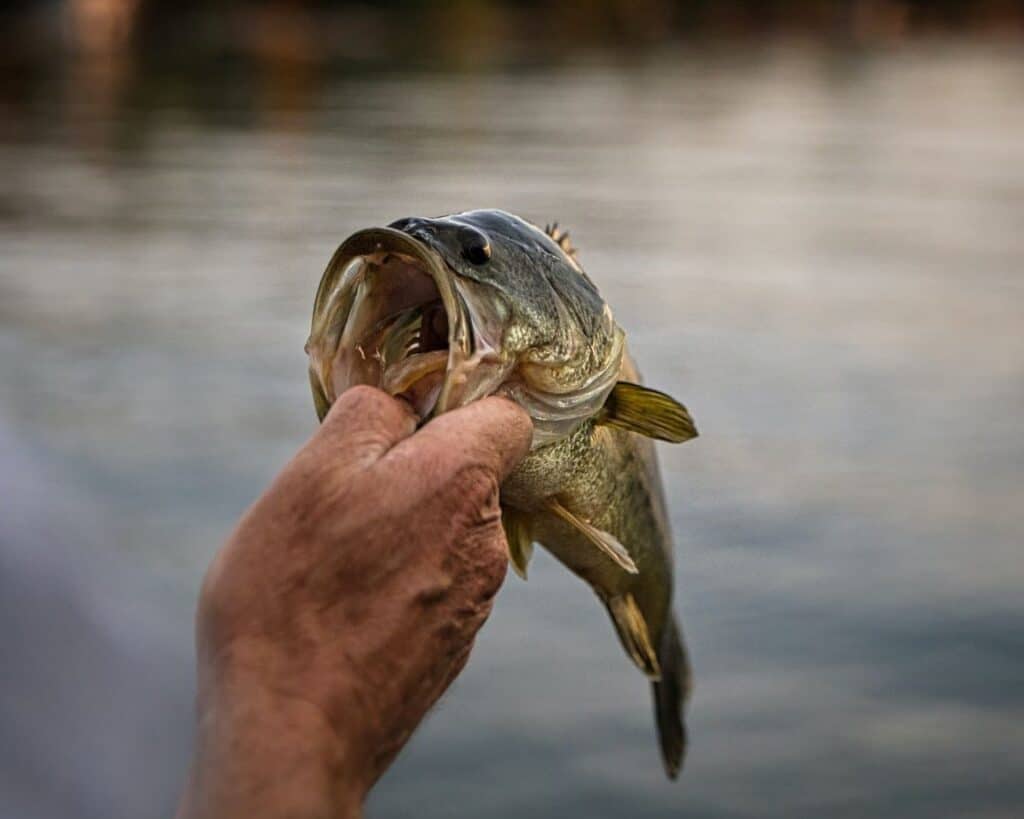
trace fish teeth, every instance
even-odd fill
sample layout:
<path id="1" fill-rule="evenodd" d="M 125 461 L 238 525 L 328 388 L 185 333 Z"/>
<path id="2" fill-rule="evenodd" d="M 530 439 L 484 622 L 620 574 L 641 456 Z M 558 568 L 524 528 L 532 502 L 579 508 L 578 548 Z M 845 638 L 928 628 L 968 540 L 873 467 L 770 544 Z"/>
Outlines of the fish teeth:
<path id="1" fill-rule="evenodd" d="M 381 346 L 382 362 L 385 367 L 398 362 L 406 358 L 419 350 L 421 338 L 422 318 L 422 311 L 418 308 L 409 311 L 395 321 L 394 327 L 385 337 Z"/>

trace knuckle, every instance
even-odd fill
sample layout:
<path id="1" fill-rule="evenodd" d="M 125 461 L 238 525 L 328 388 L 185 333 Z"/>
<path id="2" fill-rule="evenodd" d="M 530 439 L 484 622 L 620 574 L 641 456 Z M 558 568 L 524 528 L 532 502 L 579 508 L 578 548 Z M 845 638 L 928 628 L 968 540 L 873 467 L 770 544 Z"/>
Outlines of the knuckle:
<path id="1" fill-rule="evenodd" d="M 460 510 L 456 549 L 464 569 L 473 575 L 473 598 L 480 601 L 489 601 L 501 586 L 507 572 L 507 551 L 504 544 L 499 497 L 499 485 L 496 477 L 490 469 L 475 464 L 460 469 L 450 484 L 450 491 L 454 492 Z"/>
<path id="2" fill-rule="evenodd" d="M 492 609 L 491 598 L 471 592 L 459 600 L 458 604 L 451 608 L 445 623 L 437 627 L 437 635 L 443 645 L 447 646 L 449 651 L 456 652 L 471 642 L 487 619 Z"/>
<path id="3" fill-rule="evenodd" d="M 508 561 L 505 550 L 499 547 L 493 539 L 482 551 L 478 569 L 481 581 L 481 591 L 484 599 L 488 601 L 493 598 L 504 581 L 507 573 Z"/>
<path id="4" fill-rule="evenodd" d="M 455 499 L 466 512 L 470 513 L 471 518 L 476 517 L 479 524 L 488 524 L 494 518 L 500 521 L 500 511 L 498 507 L 499 485 L 496 474 L 485 464 L 477 461 L 471 461 L 455 468 L 447 484 L 448 495 Z"/>

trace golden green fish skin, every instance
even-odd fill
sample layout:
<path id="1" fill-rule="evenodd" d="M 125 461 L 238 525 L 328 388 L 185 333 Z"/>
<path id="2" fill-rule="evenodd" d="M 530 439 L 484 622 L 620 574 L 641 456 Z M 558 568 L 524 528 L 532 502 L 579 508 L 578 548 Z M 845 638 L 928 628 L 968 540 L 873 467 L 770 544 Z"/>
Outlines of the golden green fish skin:
<path id="1" fill-rule="evenodd" d="M 673 546 L 654 443 L 641 435 L 597 424 L 592 420 L 581 425 L 570 437 L 531 452 L 507 479 L 500 490 L 504 512 L 524 517 L 533 538 L 591 587 L 602 601 L 631 594 L 637 602 L 666 675 L 672 673 L 677 691 L 670 693 L 666 723 L 682 718 L 674 714 L 688 698 L 692 685 L 692 674 L 682 638 L 672 613 L 673 571 Z M 551 498 L 557 498 L 565 507 L 597 528 L 613 535 L 628 551 L 639 571 L 634 575 L 626 572 L 575 528 L 546 508 Z M 677 774 L 686 743 L 684 730 L 678 750 L 666 751 L 665 765 L 671 778 Z M 639 378 L 628 356 L 624 358 L 620 379 L 638 383 Z M 661 732 L 671 732 L 675 726 L 659 722 Z M 655 690 L 655 706 L 665 696 Z"/>
<path id="2" fill-rule="evenodd" d="M 501 494 L 503 505 L 526 516 L 533 537 L 604 598 L 630 592 L 635 595 L 657 643 L 670 605 L 672 582 L 672 547 L 654 446 L 650 440 L 626 431 L 598 425 L 592 420 L 581 425 L 570 437 L 531 452 L 503 484 Z M 599 529 L 613 534 L 625 547 L 640 571 L 630 575 L 601 552 L 595 550 L 587 538 L 545 507 L 550 498 L 557 498 L 564 506 Z"/>

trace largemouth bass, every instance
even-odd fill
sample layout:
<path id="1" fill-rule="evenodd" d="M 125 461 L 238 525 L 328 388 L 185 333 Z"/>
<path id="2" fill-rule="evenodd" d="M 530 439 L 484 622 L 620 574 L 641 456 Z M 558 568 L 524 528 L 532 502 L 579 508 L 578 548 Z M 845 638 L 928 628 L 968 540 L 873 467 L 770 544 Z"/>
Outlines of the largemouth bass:
<path id="1" fill-rule="evenodd" d="M 440 218 L 409 218 L 356 232 L 340 245 L 327 267 L 317 292 L 308 349 L 314 403 L 321 420 L 336 397 L 353 384 L 372 384 L 412 402 L 423 421 L 492 393 L 507 396 L 527 409 L 535 424 L 532 450 L 501 487 L 502 512 L 513 569 L 525 579 L 535 541 L 592 587 L 607 608 L 626 653 L 651 681 L 662 756 L 668 777 L 677 777 L 685 752 L 684 708 L 691 688 L 691 672 L 679 626 L 672 610 L 673 549 L 652 438 L 679 443 L 698 435 L 687 410 L 668 395 L 643 387 L 625 346 L 625 334 L 580 264 L 566 234 L 555 226 L 545 230 L 499 210 L 478 210 Z"/>

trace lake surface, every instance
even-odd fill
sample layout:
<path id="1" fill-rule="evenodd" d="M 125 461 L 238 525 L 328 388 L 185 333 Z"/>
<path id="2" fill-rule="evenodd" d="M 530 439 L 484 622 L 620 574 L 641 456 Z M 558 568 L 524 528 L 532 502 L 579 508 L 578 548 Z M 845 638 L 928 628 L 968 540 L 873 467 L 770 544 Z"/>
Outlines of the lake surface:
<path id="1" fill-rule="evenodd" d="M 583 262 L 624 325 L 647 380 L 688 404 L 703 436 L 660 453 L 677 544 L 677 600 L 696 668 L 687 768 L 678 784 L 663 779 L 646 684 L 625 657 L 592 593 L 545 554 L 538 554 L 528 584 L 510 576 L 467 670 L 371 797 L 369 817 L 864 817 L 1018 817 L 1024 808 L 1024 435 L 1024 55 L 1009 48 L 942 42 L 907 50 L 835 53 L 790 45 L 748 53 L 686 52 L 627 61 L 597 58 L 519 74 L 395 73 L 319 76 L 299 88 L 214 82 L 195 99 L 156 86 L 122 94 L 115 75 L 68 74 L 5 110 L 0 143 L 0 417 L 60 472 L 59 491 L 89 506 L 104 548 L 146 588 L 160 587 L 162 618 L 187 650 L 197 581 L 234 520 L 315 427 L 302 352 L 316 283 L 336 244 L 356 227 L 489 205 L 569 227 Z"/>

